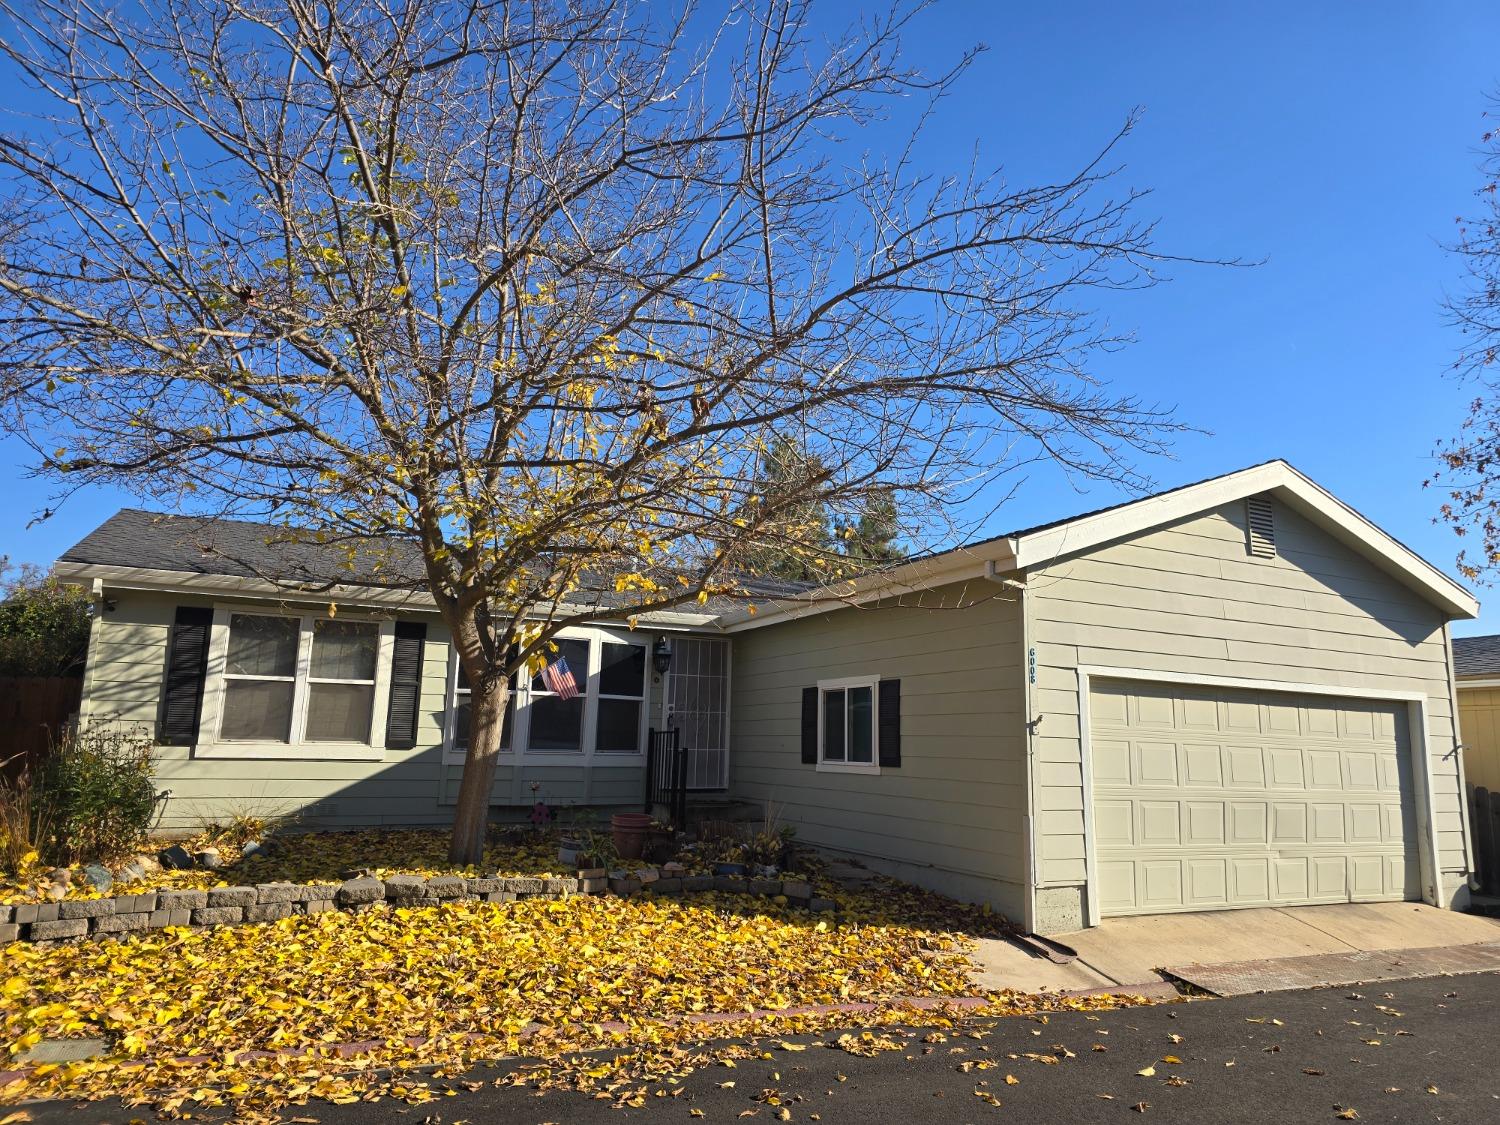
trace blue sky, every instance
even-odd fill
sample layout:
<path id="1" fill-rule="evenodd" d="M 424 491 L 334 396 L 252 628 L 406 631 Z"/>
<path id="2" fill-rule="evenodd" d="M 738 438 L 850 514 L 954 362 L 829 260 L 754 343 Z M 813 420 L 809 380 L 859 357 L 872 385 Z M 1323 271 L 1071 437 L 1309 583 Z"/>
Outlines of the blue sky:
<path id="1" fill-rule="evenodd" d="M 942 0 L 907 38 L 913 61 L 935 68 L 978 40 L 989 45 L 935 121 L 922 156 L 935 169 L 965 165 L 976 143 L 983 161 L 1003 163 L 1015 184 L 1065 174 L 1097 149 L 1135 106 L 1145 115 L 1123 151 L 1125 183 L 1154 190 L 1144 212 L 1160 218 L 1159 247 L 1188 255 L 1266 259 L 1254 269 L 1175 268 L 1170 284 L 1108 300 L 1111 324 L 1135 332 L 1138 342 L 1097 367 L 1115 385 L 1176 408 L 1179 419 L 1209 432 L 1179 438 L 1173 459 L 1140 463 L 1164 487 L 1282 456 L 1434 562 L 1450 570 L 1457 541 L 1431 521 L 1439 499 L 1423 487 L 1435 440 L 1455 429 L 1471 391 L 1447 376 L 1458 340 L 1440 313 L 1441 295 L 1459 279 L 1458 263 L 1442 249 L 1460 212 L 1471 209 L 1486 92 L 1500 86 L 1500 5 L 1446 3 L 1074 4 L 1064 6 Z M 48 501 L 48 485 L 27 479 L 19 442 L 0 441 L 0 482 L 9 500 L 0 516 L 0 554 L 46 564 L 127 498 L 100 491 L 74 497 L 52 521 L 27 530 L 28 519 Z M 1103 486 L 1084 493 L 1054 474 L 1034 470 L 991 529 L 1021 526 L 1124 498 Z M 850 2 L 827 4 L 821 17 L 832 29 L 859 7 Z M 1493 611 L 1458 632 L 1496 631 L 1500 622 Z"/>

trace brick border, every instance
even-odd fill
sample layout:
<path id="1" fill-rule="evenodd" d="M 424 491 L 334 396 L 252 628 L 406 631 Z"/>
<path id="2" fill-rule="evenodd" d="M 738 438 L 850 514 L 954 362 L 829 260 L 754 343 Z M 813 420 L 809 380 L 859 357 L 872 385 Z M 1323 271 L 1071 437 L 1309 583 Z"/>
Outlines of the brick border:
<path id="1" fill-rule="evenodd" d="M 299 884 L 284 882 L 194 890 L 165 889 L 141 894 L 90 899 L 65 899 L 58 902 L 0 904 L 0 945 L 18 941 L 46 943 L 108 937 L 176 926 L 210 926 L 252 924 L 334 910 L 359 911 L 381 901 L 396 905 L 432 905 L 446 901 L 511 902 L 533 898 L 560 899 L 583 895 L 627 897 L 642 893 L 666 895 L 711 891 L 784 899 L 786 903 L 819 912 L 836 910 L 835 900 L 814 897 L 812 885 L 804 879 L 763 879 L 685 874 L 673 869 L 647 867 L 630 871 L 585 870 L 572 877 L 480 877 L 396 875 L 383 879 L 365 875 L 339 883 Z"/>

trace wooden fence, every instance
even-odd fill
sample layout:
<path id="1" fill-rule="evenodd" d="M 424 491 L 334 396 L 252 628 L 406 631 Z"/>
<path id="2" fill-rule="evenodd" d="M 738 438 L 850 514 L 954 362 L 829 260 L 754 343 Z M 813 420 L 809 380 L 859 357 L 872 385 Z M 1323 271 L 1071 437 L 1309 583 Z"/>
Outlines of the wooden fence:
<path id="1" fill-rule="evenodd" d="M 0 764 L 0 774 L 8 778 L 14 777 L 40 760 L 64 726 L 79 710 L 82 680 L 75 677 L 0 677 Z"/>
<path id="2" fill-rule="evenodd" d="M 1484 787 L 1470 787 L 1470 808 L 1477 877 L 1481 885 L 1481 892 L 1488 895 L 1500 895 L 1500 792 L 1493 792 Z"/>

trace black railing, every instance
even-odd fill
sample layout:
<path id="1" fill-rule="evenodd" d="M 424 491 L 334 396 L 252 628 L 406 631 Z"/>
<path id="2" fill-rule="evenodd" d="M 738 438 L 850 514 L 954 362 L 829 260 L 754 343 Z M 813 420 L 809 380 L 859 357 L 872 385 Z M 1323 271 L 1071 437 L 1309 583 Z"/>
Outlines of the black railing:
<path id="1" fill-rule="evenodd" d="M 655 813 L 658 806 L 666 806 L 667 818 L 674 828 L 681 830 L 686 826 L 687 754 L 681 747 L 678 729 L 658 730 L 653 728 L 649 731 L 645 800 L 645 812 Z"/>

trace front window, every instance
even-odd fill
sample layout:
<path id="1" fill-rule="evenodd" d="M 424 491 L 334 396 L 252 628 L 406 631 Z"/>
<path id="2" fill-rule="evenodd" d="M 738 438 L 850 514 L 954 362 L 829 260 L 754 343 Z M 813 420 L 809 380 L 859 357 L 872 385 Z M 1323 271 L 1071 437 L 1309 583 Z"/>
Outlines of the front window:
<path id="1" fill-rule="evenodd" d="M 876 678 L 853 680 L 829 681 L 820 683 L 819 766 L 856 772 L 878 772 L 876 727 L 874 719 Z"/>
<path id="2" fill-rule="evenodd" d="M 573 687 L 540 673 L 519 684 L 513 676 L 501 745 L 502 752 L 517 747 L 530 754 L 640 754 L 647 693 L 648 645 L 592 630 L 573 630 L 553 641 L 555 648 L 544 653 L 548 664 L 565 665 Z M 471 695 L 468 681 L 455 655 L 452 659 L 449 748 L 457 760 L 467 751 Z"/>
<path id="3" fill-rule="evenodd" d="M 369 747 L 374 743 L 382 628 L 378 622 L 314 616 L 295 616 L 220 611 L 216 618 L 224 666 L 215 743 L 253 743 L 268 747 L 314 743 Z"/>

